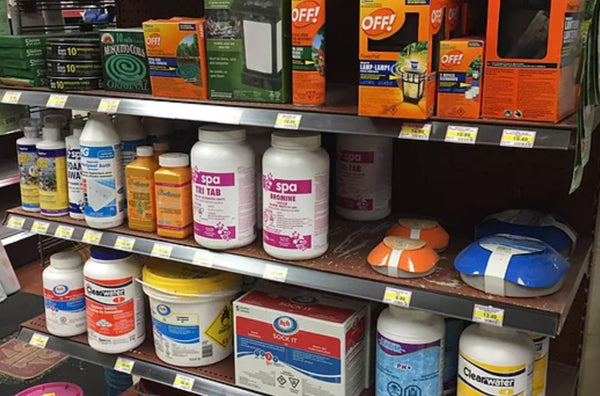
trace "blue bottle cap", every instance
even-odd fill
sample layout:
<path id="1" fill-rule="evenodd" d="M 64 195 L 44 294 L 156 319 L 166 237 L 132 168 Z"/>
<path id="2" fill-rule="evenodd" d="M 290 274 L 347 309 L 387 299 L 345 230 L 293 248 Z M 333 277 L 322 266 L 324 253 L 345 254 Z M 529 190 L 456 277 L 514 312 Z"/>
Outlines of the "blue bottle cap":
<path id="1" fill-rule="evenodd" d="M 123 251 L 116 250 L 103 247 L 93 246 L 91 249 L 91 257 L 94 259 L 106 261 L 116 260 L 120 260 L 131 256 L 131 253 Z"/>

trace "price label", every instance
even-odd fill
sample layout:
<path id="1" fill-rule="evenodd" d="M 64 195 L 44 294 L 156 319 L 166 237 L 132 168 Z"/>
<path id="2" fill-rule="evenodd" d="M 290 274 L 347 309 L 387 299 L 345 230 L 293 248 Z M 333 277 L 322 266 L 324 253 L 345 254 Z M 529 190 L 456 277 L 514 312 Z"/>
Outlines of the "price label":
<path id="1" fill-rule="evenodd" d="M 118 236 L 114 246 L 117 249 L 131 252 L 132 251 L 135 244 L 136 239 L 132 237 L 122 236 Z"/>
<path id="2" fill-rule="evenodd" d="M 66 225 L 61 225 L 59 226 L 58 226 L 55 232 L 55 236 L 59 238 L 67 239 L 71 239 L 74 231 L 74 227 L 64 226 Z"/>
<path id="3" fill-rule="evenodd" d="M 401 130 L 398 137 L 401 139 L 417 140 L 424 141 L 428 141 L 430 137 L 432 126 L 432 124 L 403 123 Z"/>
<path id="4" fill-rule="evenodd" d="M 504 313 L 504 309 L 496 308 L 491 306 L 487 306 L 476 304 L 474 306 L 472 321 L 475 322 L 502 327 L 503 325 Z"/>
<path id="5" fill-rule="evenodd" d="M 100 242 L 102 238 L 103 234 L 102 232 L 89 229 L 86 229 L 86 230 L 83 235 L 82 242 L 95 245 L 99 245 Z"/>
<path id="6" fill-rule="evenodd" d="M 2 103 L 11 104 L 18 104 L 19 101 L 21 96 L 21 92 L 19 91 L 6 91 L 3 96 L 1 101 Z"/>
<path id="7" fill-rule="evenodd" d="M 50 224 L 47 222 L 40 221 L 36 220 L 33 224 L 31 230 L 36 233 L 46 233 L 48 229 Z"/>
<path id="8" fill-rule="evenodd" d="M 506 147 L 527 148 L 533 148 L 535 140 L 536 135 L 536 131 L 528 131 L 520 130 L 504 129 L 502 135 L 501 139 L 500 146 Z"/>
<path id="9" fill-rule="evenodd" d="M 264 270 L 263 274 L 263 278 L 266 279 L 275 281 L 280 282 L 285 282 L 289 268 L 281 266 L 272 264 L 266 264 Z"/>
<path id="10" fill-rule="evenodd" d="M 462 144 L 475 144 L 477 136 L 478 131 L 478 127 L 456 126 L 448 126 L 446 131 L 445 142 L 457 143 Z"/>
<path id="11" fill-rule="evenodd" d="M 37 333 L 34 333 L 31 337 L 29 344 L 36 347 L 44 349 L 48 343 L 49 337 L 45 335 Z"/>
<path id="12" fill-rule="evenodd" d="M 410 291 L 403 290 L 390 287 L 386 287 L 383 300 L 384 303 L 398 306 L 409 309 L 412 295 L 412 292 Z"/>
<path id="13" fill-rule="evenodd" d="M 242 110 L 232 109 L 226 109 L 225 113 L 220 117 L 220 121 L 218 122 L 225 123 L 234 125 L 238 125 L 240 124 L 243 112 Z"/>
<path id="14" fill-rule="evenodd" d="M 191 377 L 180 374 L 176 374 L 176 376 L 173 383 L 173 387 L 179 389 L 186 391 L 191 391 L 193 388 L 194 383 L 195 379 Z"/>
<path id="15" fill-rule="evenodd" d="M 135 362 L 135 361 L 121 357 L 118 357 L 115 364 L 114 369 L 114 370 L 128 374 L 132 373 Z"/>
<path id="16" fill-rule="evenodd" d="M 7 225 L 9 228 L 18 229 L 22 229 L 24 225 L 25 221 L 25 218 L 14 216 L 10 216 Z"/>
<path id="17" fill-rule="evenodd" d="M 100 102 L 97 110 L 98 112 L 109 113 L 116 113 L 118 109 L 120 103 L 120 99 L 106 98 L 102 98 Z"/>
<path id="18" fill-rule="evenodd" d="M 193 264 L 208 267 L 212 267 L 214 264 L 216 258 L 215 254 L 209 251 L 203 250 L 197 250 L 194 255 L 193 262 Z"/>
<path id="19" fill-rule="evenodd" d="M 174 246 L 166 244 L 162 243 L 155 243 L 151 252 L 151 256 L 161 258 L 169 259 L 171 256 L 172 251 Z"/>
<path id="20" fill-rule="evenodd" d="M 301 121 L 302 115 L 298 114 L 278 113 L 275 124 L 274 128 L 295 130 L 299 129 Z"/>
<path id="21" fill-rule="evenodd" d="M 46 107 L 57 108 L 64 108 L 66 103 L 68 99 L 68 95 L 51 94 L 47 102 Z"/>

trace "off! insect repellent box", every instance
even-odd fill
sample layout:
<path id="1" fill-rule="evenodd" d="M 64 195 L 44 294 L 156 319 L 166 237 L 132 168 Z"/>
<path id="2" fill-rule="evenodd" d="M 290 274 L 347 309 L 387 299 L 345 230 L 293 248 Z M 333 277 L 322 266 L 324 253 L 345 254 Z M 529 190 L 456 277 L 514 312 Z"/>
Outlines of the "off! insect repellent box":
<path id="1" fill-rule="evenodd" d="M 579 59 L 581 54 L 580 33 L 584 0 L 557 0 L 538 2 L 526 2 L 515 0 L 489 0 L 488 8 L 484 91 L 482 117 L 557 122 L 576 110 L 578 89 Z"/>
<path id="2" fill-rule="evenodd" d="M 446 28 L 446 0 L 360 0 L 359 37 L 359 115 L 400 118 L 426 119 L 434 114 L 436 94 L 436 74 L 439 45 L 440 41 L 445 38 Z"/>
<path id="3" fill-rule="evenodd" d="M 475 119 L 480 117 L 482 91 L 484 48 L 484 40 L 476 38 L 466 38 L 441 41 L 438 76 L 437 115 L 442 117 L 463 118 L 471 118 Z"/>
<path id="4" fill-rule="evenodd" d="M 159 97 L 191 99 L 206 99 L 208 90 L 207 82 L 206 61 L 204 38 L 204 18 L 173 18 L 166 20 L 150 20 L 143 23 L 145 44 L 148 60 L 152 94 Z"/>
<path id="5" fill-rule="evenodd" d="M 234 302 L 235 356 L 236 385 L 255 391 L 275 396 L 304 395 L 323 395 L 354 396 L 359 395 L 365 387 L 366 330 L 368 302 L 298 288 L 276 286 L 265 291 L 251 291 Z"/>
<path id="6" fill-rule="evenodd" d="M 291 86 L 291 45 L 290 10 L 291 2 L 287 0 L 204 0 L 206 20 L 208 71 L 210 92 L 208 97 L 215 100 L 237 100 L 263 102 L 284 103 L 290 100 Z"/>

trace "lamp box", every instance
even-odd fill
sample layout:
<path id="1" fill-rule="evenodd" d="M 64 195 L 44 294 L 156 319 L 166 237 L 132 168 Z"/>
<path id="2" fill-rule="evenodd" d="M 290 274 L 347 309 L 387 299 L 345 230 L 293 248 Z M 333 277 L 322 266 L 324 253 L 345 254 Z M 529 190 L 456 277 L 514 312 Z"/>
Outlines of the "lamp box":
<path id="1" fill-rule="evenodd" d="M 482 117 L 556 122 L 575 111 L 577 104 L 578 88 L 578 77 L 581 52 L 580 33 L 584 0 L 559 0 L 532 2 L 526 2 L 519 0 L 489 0 L 487 25 L 485 72 Z"/>
<path id="2" fill-rule="evenodd" d="M 205 12 L 207 20 L 207 46 L 209 89 L 209 99 L 222 100 L 236 100 L 262 102 L 284 103 L 290 100 L 291 69 L 290 42 L 290 1 L 280 0 L 205 0 Z"/>
<path id="3" fill-rule="evenodd" d="M 464 38 L 460 39 L 446 40 L 440 43 L 440 51 L 438 81 L 437 115 L 444 117 L 476 119 L 480 117 L 484 54 L 484 40 L 476 38 Z"/>
<path id="4" fill-rule="evenodd" d="M 437 61 L 440 41 L 445 38 L 447 20 L 445 15 L 446 7 L 446 0 L 360 0 L 359 37 L 359 115 L 399 118 L 425 119 L 433 115 L 435 110 Z"/>

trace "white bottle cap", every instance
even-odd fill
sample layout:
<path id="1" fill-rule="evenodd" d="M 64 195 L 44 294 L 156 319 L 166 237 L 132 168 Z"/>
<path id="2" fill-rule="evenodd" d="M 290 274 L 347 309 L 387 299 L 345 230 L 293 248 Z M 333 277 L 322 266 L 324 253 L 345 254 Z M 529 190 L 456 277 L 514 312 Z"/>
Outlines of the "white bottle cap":
<path id="1" fill-rule="evenodd" d="M 168 151 L 169 149 L 169 144 L 168 142 L 160 141 L 159 142 L 155 142 L 153 143 L 153 147 L 154 151 Z"/>
<path id="2" fill-rule="evenodd" d="M 30 138 L 38 138 L 39 136 L 39 131 L 37 127 L 33 126 L 25 126 L 23 129 L 24 135 L 25 137 Z"/>
<path id="3" fill-rule="evenodd" d="M 162 167 L 184 167 L 189 166 L 189 155 L 184 153 L 166 153 L 168 154 L 163 154 L 159 156 L 159 165 Z"/>
<path id="4" fill-rule="evenodd" d="M 138 146 L 136 149 L 136 155 L 139 157 L 149 157 L 153 156 L 154 152 L 154 149 L 150 146 Z"/>
<path id="5" fill-rule="evenodd" d="M 244 128 L 228 126 L 226 125 L 212 124 L 199 127 L 198 139 L 203 142 L 214 143 L 243 142 L 246 138 L 246 132 Z"/>
<path id="6" fill-rule="evenodd" d="M 43 139 L 43 140 L 50 141 L 57 141 L 61 140 L 61 130 L 59 127 L 51 126 L 46 126 L 42 129 Z"/>
<path id="7" fill-rule="evenodd" d="M 321 134 L 316 132 L 282 132 L 278 131 L 271 134 L 271 145 L 276 148 L 293 149 L 314 149 L 321 146 Z"/>
<path id="8" fill-rule="evenodd" d="M 393 305 L 389 305 L 390 313 L 396 318 L 403 318 L 409 320 L 414 320 L 421 321 L 428 320 L 435 317 L 436 315 L 428 312 L 412 309 L 403 308 L 398 306 Z"/>
<path id="9" fill-rule="evenodd" d="M 82 256 L 78 252 L 70 251 L 66 251 L 53 254 L 50 258 L 50 263 L 52 267 L 60 269 L 74 269 L 83 266 Z"/>

